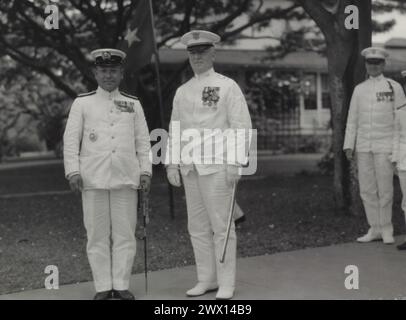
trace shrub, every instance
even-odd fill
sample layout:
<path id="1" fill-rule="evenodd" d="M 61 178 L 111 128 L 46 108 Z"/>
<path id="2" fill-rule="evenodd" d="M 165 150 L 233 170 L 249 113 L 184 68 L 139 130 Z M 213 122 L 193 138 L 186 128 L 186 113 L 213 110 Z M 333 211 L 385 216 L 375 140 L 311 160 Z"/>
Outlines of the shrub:
<path id="1" fill-rule="evenodd" d="M 37 137 L 35 136 L 20 136 L 15 139 L 14 145 L 18 153 L 24 152 L 28 152 L 41 151 L 41 145 Z"/>

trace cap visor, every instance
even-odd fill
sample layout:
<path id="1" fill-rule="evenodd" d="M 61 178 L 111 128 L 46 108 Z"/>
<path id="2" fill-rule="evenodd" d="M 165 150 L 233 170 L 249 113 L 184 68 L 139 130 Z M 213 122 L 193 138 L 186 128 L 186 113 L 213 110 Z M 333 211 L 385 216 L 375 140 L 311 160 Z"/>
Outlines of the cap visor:
<path id="1" fill-rule="evenodd" d="M 380 63 L 385 61 L 385 59 L 381 58 L 369 58 L 365 59 L 366 62 L 371 63 Z"/>
<path id="2" fill-rule="evenodd" d="M 213 45 L 212 43 L 199 43 L 197 44 L 191 44 L 187 46 L 187 50 L 192 49 L 197 49 L 197 50 L 201 48 L 202 50 L 207 49 L 214 46 Z"/>

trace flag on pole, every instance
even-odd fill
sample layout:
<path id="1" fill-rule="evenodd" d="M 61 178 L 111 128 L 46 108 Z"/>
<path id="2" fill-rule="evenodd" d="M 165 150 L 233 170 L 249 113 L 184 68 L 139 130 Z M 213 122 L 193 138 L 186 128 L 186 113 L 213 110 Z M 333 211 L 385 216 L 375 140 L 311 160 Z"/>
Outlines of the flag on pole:
<path id="1" fill-rule="evenodd" d="M 127 27 L 123 38 L 117 47 L 127 53 L 126 64 L 125 68 L 127 72 L 136 72 L 144 66 L 150 63 L 152 55 L 154 52 L 155 45 L 154 40 L 154 32 L 150 4 L 150 0 L 138 0 L 136 7 Z"/>

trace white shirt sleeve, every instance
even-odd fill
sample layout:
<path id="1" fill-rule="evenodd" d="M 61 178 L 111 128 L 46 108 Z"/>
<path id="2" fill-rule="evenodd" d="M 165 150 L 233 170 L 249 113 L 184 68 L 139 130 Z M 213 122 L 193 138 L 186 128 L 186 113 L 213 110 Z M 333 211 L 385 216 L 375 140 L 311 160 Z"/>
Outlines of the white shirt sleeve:
<path id="1" fill-rule="evenodd" d="M 135 133 L 135 147 L 140 166 L 141 173 L 145 174 L 152 175 L 152 163 L 150 159 L 150 151 L 151 147 L 150 140 L 149 131 L 143 110 L 142 106 L 138 103 L 137 105 L 135 119 L 135 127 L 134 125 Z"/>
<path id="2" fill-rule="evenodd" d="M 83 132 L 83 114 L 82 105 L 75 99 L 71 107 L 64 134 L 63 138 L 64 148 L 63 146 L 64 161 L 65 175 L 67 178 L 73 175 L 73 173 L 80 173 L 79 158 L 80 148 Z"/>
<path id="3" fill-rule="evenodd" d="M 180 112 L 179 108 L 180 98 L 179 88 L 176 92 L 173 102 L 173 106 L 172 111 L 171 118 L 169 126 L 169 134 L 167 142 L 165 157 L 165 165 L 169 168 L 179 168 L 180 158 Z"/>
<path id="4" fill-rule="evenodd" d="M 234 133 L 234 137 L 236 137 L 235 150 L 230 150 L 230 146 L 227 144 L 227 154 L 231 152 L 236 155 L 235 162 L 230 164 L 240 165 L 245 165 L 248 160 L 248 152 L 250 148 L 251 133 L 252 125 L 248 107 L 244 96 L 240 88 L 234 80 L 233 83 L 228 94 L 226 103 L 227 107 L 227 116 L 230 127 Z M 230 163 L 229 158 L 228 159 L 228 163 Z"/>
<path id="5" fill-rule="evenodd" d="M 358 91 L 358 87 L 357 86 L 354 90 L 351 100 L 348 114 L 346 127 L 344 143 L 343 150 L 349 149 L 354 150 L 355 148 L 356 137 L 357 133 L 358 121 L 358 97 L 359 93 Z"/>

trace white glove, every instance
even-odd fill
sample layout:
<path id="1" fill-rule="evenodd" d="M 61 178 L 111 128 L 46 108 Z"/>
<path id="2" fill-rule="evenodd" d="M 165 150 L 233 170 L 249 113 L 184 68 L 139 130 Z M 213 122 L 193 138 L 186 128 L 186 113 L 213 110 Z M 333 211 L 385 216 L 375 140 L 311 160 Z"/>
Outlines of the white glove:
<path id="1" fill-rule="evenodd" d="M 227 167 L 226 176 L 227 182 L 230 187 L 232 187 L 235 183 L 239 182 L 238 181 L 241 177 L 239 173 L 239 167 L 234 165 L 228 165 Z"/>
<path id="2" fill-rule="evenodd" d="M 171 185 L 178 187 L 180 187 L 181 186 L 181 182 L 179 170 L 176 168 L 168 168 L 167 171 L 167 177 Z"/>

